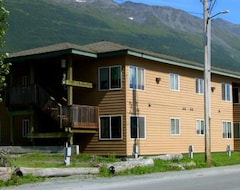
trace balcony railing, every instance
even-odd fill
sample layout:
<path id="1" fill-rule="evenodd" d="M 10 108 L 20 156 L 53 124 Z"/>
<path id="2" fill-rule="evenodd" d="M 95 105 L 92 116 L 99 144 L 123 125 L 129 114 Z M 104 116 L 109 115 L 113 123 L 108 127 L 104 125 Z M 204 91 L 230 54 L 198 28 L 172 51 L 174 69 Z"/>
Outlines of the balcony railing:
<path id="1" fill-rule="evenodd" d="M 53 119 L 59 121 L 60 128 L 70 127 L 74 129 L 98 129 L 98 107 L 94 106 L 81 105 L 77 105 L 63 106 L 60 104 L 44 90 L 44 89 L 37 85 L 33 85 L 26 87 L 16 87 L 8 88 L 8 94 L 7 98 L 9 106 L 18 105 L 35 105 L 39 108 L 45 112 L 49 113 Z"/>
<path id="2" fill-rule="evenodd" d="M 79 129 L 97 129 L 98 127 L 98 107 L 94 106 L 80 105 L 70 105 L 72 106 L 68 106 L 68 109 L 64 109 L 63 107 L 63 116 L 65 115 L 69 115 L 70 124 L 72 128 Z M 68 113 L 65 112 L 67 111 Z M 64 121 L 63 122 L 64 124 Z"/>
<path id="3" fill-rule="evenodd" d="M 33 86 L 27 86 L 15 87 L 7 88 L 7 95 L 6 100 L 7 98 L 8 105 L 26 105 L 33 104 L 35 101 L 36 94 L 35 91 L 35 86 L 31 85 Z"/>

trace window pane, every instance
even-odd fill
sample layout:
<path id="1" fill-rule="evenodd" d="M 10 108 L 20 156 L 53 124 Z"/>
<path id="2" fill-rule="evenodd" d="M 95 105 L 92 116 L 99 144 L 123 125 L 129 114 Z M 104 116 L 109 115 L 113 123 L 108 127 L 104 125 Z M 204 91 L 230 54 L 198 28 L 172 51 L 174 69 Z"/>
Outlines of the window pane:
<path id="1" fill-rule="evenodd" d="M 119 116 L 115 116 L 117 117 L 111 117 L 111 135 L 112 133 L 111 137 L 114 138 L 121 138 L 121 117 Z"/>
<path id="2" fill-rule="evenodd" d="M 176 74 L 170 73 L 170 89 L 173 90 L 179 90 L 179 76 Z"/>
<path id="3" fill-rule="evenodd" d="M 173 119 L 171 119 L 171 134 L 175 134 L 175 120 Z"/>
<path id="4" fill-rule="evenodd" d="M 137 138 L 137 117 L 131 117 L 131 138 Z"/>
<path id="5" fill-rule="evenodd" d="M 178 76 L 179 75 L 175 75 L 174 80 L 175 86 L 174 84 L 174 89 L 177 90 L 178 90 L 179 83 Z"/>
<path id="6" fill-rule="evenodd" d="M 171 134 L 180 134 L 180 122 L 179 124 L 180 120 L 178 119 L 171 119 Z"/>
<path id="7" fill-rule="evenodd" d="M 205 134 L 205 124 L 204 120 L 201 120 L 201 134 Z"/>
<path id="8" fill-rule="evenodd" d="M 145 118 L 143 117 L 136 117 L 132 116 L 131 119 L 131 138 L 145 138 Z"/>
<path id="9" fill-rule="evenodd" d="M 22 119 L 22 137 L 27 137 L 27 136 L 29 132 L 29 120 L 28 119 L 24 119 L 23 121 Z"/>
<path id="10" fill-rule="evenodd" d="M 101 68 L 100 71 L 100 89 L 109 89 L 109 69 L 107 68 Z"/>
<path id="11" fill-rule="evenodd" d="M 171 73 L 170 76 L 170 89 L 174 90 L 174 74 Z"/>
<path id="12" fill-rule="evenodd" d="M 227 84 L 226 85 L 226 100 L 230 101 L 231 99 L 231 85 Z"/>
<path id="13" fill-rule="evenodd" d="M 225 84 L 222 84 L 222 100 L 225 100 Z"/>
<path id="14" fill-rule="evenodd" d="M 233 88 L 233 103 L 239 103 L 239 88 Z"/>
<path id="15" fill-rule="evenodd" d="M 121 70 L 120 68 L 122 67 L 118 66 L 116 67 L 112 67 L 111 70 L 111 88 L 121 88 Z"/>
<path id="16" fill-rule="evenodd" d="M 222 84 L 222 99 L 224 100 L 231 101 L 231 85 L 229 84 Z"/>
<path id="17" fill-rule="evenodd" d="M 142 68 L 131 66 L 130 69 L 130 88 L 135 89 L 145 90 L 144 89 L 144 69 Z"/>
<path id="18" fill-rule="evenodd" d="M 196 130 L 197 134 L 201 135 L 205 134 L 205 125 L 204 120 L 197 120 L 196 123 Z"/>
<path id="19" fill-rule="evenodd" d="M 226 127 L 228 127 L 227 132 L 228 130 L 228 138 L 232 138 L 232 131 L 231 122 L 228 122 L 228 126 Z"/>
<path id="20" fill-rule="evenodd" d="M 196 93 L 203 94 L 204 92 L 204 80 L 202 79 L 196 79 Z"/>
<path id="21" fill-rule="evenodd" d="M 240 129 L 239 131 L 240 127 L 239 123 L 234 123 L 234 138 L 240 138 Z"/>
<path id="22" fill-rule="evenodd" d="M 130 88 L 136 89 L 136 68 L 134 67 L 130 67 Z"/>
<path id="23" fill-rule="evenodd" d="M 176 121 L 175 126 L 176 130 L 176 134 L 180 134 L 179 127 L 179 119 L 174 120 Z"/>
<path id="24" fill-rule="evenodd" d="M 138 79 L 137 77 L 138 81 L 137 79 L 138 85 L 138 89 L 144 90 L 144 72 L 143 68 L 138 68 Z"/>
<path id="25" fill-rule="evenodd" d="M 232 135 L 231 122 L 223 122 L 223 138 L 232 138 Z"/>
<path id="26" fill-rule="evenodd" d="M 110 133 L 109 129 L 110 123 L 110 118 L 108 117 L 101 117 L 100 120 L 101 137 L 102 138 L 110 138 Z"/>
<path id="27" fill-rule="evenodd" d="M 145 124 L 144 117 L 139 117 L 139 137 L 141 138 L 145 138 L 145 126 L 144 128 Z"/>

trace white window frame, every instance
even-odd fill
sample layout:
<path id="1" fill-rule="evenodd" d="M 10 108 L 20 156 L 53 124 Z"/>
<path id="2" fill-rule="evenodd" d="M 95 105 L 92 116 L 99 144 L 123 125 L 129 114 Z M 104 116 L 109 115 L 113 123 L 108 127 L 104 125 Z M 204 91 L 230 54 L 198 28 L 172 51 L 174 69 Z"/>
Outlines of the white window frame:
<path id="1" fill-rule="evenodd" d="M 29 135 L 30 129 L 30 120 L 28 119 L 23 119 L 22 122 L 22 136 L 23 138 L 27 138 L 28 133 Z"/>
<path id="2" fill-rule="evenodd" d="M 103 115 L 99 117 L 99 139 L 102 140 L 122 140 L 123 138 L 123 122 L 122 115 Z M 121 123 L 121 136 L 120 138 L 116 138 L 112 137 L 112 132 L 111 119 L 114 117 L 120 117 Z M 109 138 L 102 138 L 101 135 L 101 128 L 102 130 L 101 125 L 101 118 L 109 118 L 109 123 L 110 121 L 109 128 Z"/>
<path id="3" fill-rule="evenodd" d="M 146 140 L 146 135 L 147 137 L 146 130 L 146 116 L 139 115 L 137 116 L 135 115 L 131 115 L 130 118 L 130 139 L 134 140 L 138 139 L 139 140 Z M 143 131 L 144 133 L 144 137 L 139 137 L 139 132 L 140 134 L 139 130 L 139 126 L 137 129 L 137 136 L 136 137 L 132 137 L 131 129 L 132 129 L 131 121 L 131 117 L 132 119 L 133 117 L 138 118 L 138 119 L 137 123 L 138 121 L 139 123 L 139 118 L 143 118 L 144 119 L 144 123 L 143 121 L 144 127 L 143 125 L 144 129 Z"/>
<path id="4" fill-rule="evenodd" d="M 175 73 L 171 73 L 170 72 L 169 77 L 170 85 L 169 83 L 170 86 L 170 90 L 175 91 L 180 91 L 180 75 Z"/>
<path id="5" fill-rule="evenodd" d="M 205 120 L 203 119 L 197 119 L 196 122 L 196 134 L 202 136 L 206 135 L 205 134 Z"/>
<path id="6" fill-rule="evenodd" d="M 98 70 L 98 87 L 99 91 L 105 91 L 114 90 L 118 90 L 122 89 L 122 66 L 120 65 L 115 65 L 113 66 L 99 67 Z M 114 68 L 119 68 L 120 72 L 120 87 L 114 88 L 110 87 L 112 86 L 111 73 L 111 69 Z M 109 88 L 104 89 L 106 88 L 101 88 L 101 69 L 108 69 L 108 77 L 107 75 L 108 79 L 107 78 L 108 85 L 107 83 L 108 87 Z"/>
<path id="7" fill-rule="evenodd" d="M 223 139 L 232 139 L 233 138 L 233 134 L 232 123 L 231 121 L 223 121 L 222 124 L 222 135 Z M 230 124 L 230 129 L 228 125 L 228 124 Z"/>
<path id="8" fill-rule="evenodd" d="M 179 118 L 177 118 L 173 117 L 175 118 L 170 118 L 170 134 L 174 136 L 176 135 L 177 136 L 181 134 L 181 119 Z M 174 121 L 174 126 L 172 126 L 172 121 Z M 177 122 L 178 120 L 178 124 L 177 126 Z"/>
<path id="9" fill-rule="evenodd" d="M 234 139 L 240 139 L 240 122 L 234 122 L 234 127 L 233 125 L 234 129 L 233 132 L 234 130 Z M 239 128 L 237 130 L 234 128 Z"/>
<path id="10" fill-rule="evenodd" d="M 198 78 L 196 78 L 196 93 L 202 95 L 204 94 L 204 79 Z"/>
<path id="11" fill-rule="evenodd" d="M 131 65 L 129 67 L 129 85 L 130 89 L 139 90 L 145 90 L 145 70 L 144 68 Z M 135 70 L 135 78 L 133 78 L 133 75 L 132 71 Z M 135 86 L 134 84 L 135 82 Z"/>
<path id="12" fill-rule="evenodd" d="M 222 86 L 222 100 L 229 102 L 233 101 L 232 100 L 232 85 L 228 83 L 223 83 Z"/>

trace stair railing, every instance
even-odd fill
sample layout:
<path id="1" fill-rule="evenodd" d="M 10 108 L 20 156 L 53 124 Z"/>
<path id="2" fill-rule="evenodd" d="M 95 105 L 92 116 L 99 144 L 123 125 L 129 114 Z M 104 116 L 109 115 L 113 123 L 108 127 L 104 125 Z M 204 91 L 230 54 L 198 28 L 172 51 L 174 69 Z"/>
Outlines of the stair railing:
<path id="1" fill-rule="evenodd" d="M 56 101 L 54 97 L 50 96 L 43 88 L 38 85 L 35 85 L 35 103 L 41 110 L 46 112 L 50 114 L 52 118 L 59 122 L 60 126 L 61 129 L 62 127 L 62 116 L 63 112 L 62 105 L 58 102 Z"/>

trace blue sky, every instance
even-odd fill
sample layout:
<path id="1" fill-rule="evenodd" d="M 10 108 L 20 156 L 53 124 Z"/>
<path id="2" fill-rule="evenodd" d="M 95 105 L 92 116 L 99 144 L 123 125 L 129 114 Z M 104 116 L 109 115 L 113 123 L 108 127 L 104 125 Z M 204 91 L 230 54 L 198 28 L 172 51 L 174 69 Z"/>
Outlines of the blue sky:
<path id="1" fill-rule="evenodd" d="M 142 3 L 150 5 L 168 6 L 183 10 L 189 13 L 202 18 L 203 12 L 203 4 L 199 1 L 201 0 L 128 0 L 134 2 Z M 227 14 L 222 15 L 218 15 L 218 17 L 233 23 L 236 24 L 240 24 L 240 0 L 216 0 L 216 3 L 213 10 L 212 15 L 221 11 L 226 10 L 227 10 L 231 11 Z M 114 0 L 115 2 L 122 3 L 126 1 L 128 1 L 126 0 Z"/>

